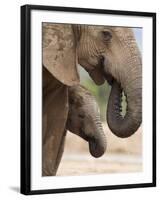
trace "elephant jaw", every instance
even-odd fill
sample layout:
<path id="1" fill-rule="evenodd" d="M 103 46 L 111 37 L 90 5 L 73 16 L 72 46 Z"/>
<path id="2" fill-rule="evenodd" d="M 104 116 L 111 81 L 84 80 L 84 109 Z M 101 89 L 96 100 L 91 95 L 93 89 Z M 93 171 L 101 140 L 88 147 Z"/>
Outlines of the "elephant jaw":
<path id="1" fill-rule="evenodd" d="M 98 85 L 102 85 L 105 81 L 104 77 L 103 76 L 103 75 L 99 69 L 95 69 L 93 70 L 92 70 L 88 72 L 93 81 Z"/>
<path id="2" fill-rule="evenodd" d="M 105 82 L 105 78 L 103 74 L 103 71 L 102 71 L 100 66 L 102 66 L 102 61 L 101 61 L 97 64 L 96 65 L 92 65 L 83 61 L 81 61 L 80 64 L 88 73 L 91 78 L 95 83 L 97 85 L 101 85 Z"/>

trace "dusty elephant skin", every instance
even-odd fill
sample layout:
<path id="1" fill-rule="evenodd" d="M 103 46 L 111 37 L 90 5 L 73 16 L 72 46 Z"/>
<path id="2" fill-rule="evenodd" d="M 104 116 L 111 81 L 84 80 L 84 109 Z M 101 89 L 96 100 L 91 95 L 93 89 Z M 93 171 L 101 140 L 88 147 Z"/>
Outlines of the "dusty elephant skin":
<path id="1" fill-rule="evenodd" d="M 64 147 L 65 133 L 66 132 L 65 127 L 66 122 L 68 113 L 68 90 L 66 86 L 62 84 L 58 81 L 44 68 L 43 69 L 43 137 L 42 146 L 43 144 L 42 151 L 42 175 L 44 176 L 48 176 L 55 175 L 60 162 Z"/>
<path id="2" fill-rule="evenodd" d="M 122 138 L 128 137 L 135 133 L 142 121 L 142 69 L 141 56 L 139 51 L 131 28 L 102 26 L 78 25 L 63 24 L 43 23 L 43 65 L 51 76 L 50 83 L 54 85 L 51 90 L 47 88 L 48 94 L 43 100 L 45 106 L 43 118 L 43 121 L 47 124 L 44 132 L 45 148 L 43 155 L 48 155 L 44 159 L 43 166 L 47 166 L 47 175 L 55 175 L 55 169 L 58 165 L 56 161 L 62 156 L 57 152 L 62 152 L 62 138 L 64 138 L 66 124 L 68 113 L 68 87 L 78 85 L 79 83 L 79 75 L 77 69 L 77 63 L 79 63 L 89 74 L 96 84 L 101 85 L 106 79 L 112 87 L 108 104 L 107 113 L 107 123 L 114 134 Z M 121 97 L 123 91 L 127 101 L 127 106 L 126 113 L 123 118 L 121 114 Z M 51 124 L 57 124 L 57 118 L 62 125 L 59 129 Z M 56 116 L 51 121 L 52 112 L 56 112 Z M 52 151 L 52 144 L 56 150 Z M 53 99 L 52 103 L 48 103 L 52 99 Z M 43 78 L 47 80 L 49 77 Z M 58 110 L 61 110 L 60 114 Z M 45 92 L 45 87 L 43 91 Z M 46 123 L 46 118 L 48 122 Z"/>
<path id="3" fill-rule="evenodd" d="M 89 148 L 91 155 L 97 158 L 103 155 L 106 149 L 106 137 L 103 130 L 101 121 L 100 120 L 100 115 L 98 106 L 95 99 L 91 93 L 85 88 L 84 87 L 79 85 L 80 86 L 75 86 L 69 87 L 69 111 L 67 119 L 66 129 L 78 135 L 89 143 Z"/>

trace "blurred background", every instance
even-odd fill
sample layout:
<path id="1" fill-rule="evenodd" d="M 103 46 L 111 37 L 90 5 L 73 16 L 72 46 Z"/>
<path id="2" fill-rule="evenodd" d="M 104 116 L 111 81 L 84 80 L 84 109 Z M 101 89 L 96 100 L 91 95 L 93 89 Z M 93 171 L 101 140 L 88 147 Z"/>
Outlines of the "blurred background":
<path id="1" fill-rule="evenodd" d="M 106 82 L 100 86 L 95 85 L 95 84 L 89 76 L 87 72 L 81 67 L 79 65 L 79 69 L 81 80 L 81 84 L 85 86 L 95 97 L 99 106 L 101 115 L 101 122 L 102 120 L 104 130 L 107 136 L 107 151 L 102 157 L 98 158 L 93 158 L 89 152 L 88 143 L 79 137 L 73 134 L 68 131 L 66 137 L 65 148 L 61 163 L 60 164 L 57 175 L 60 176 L 85 175 L 93 174 L 112 173 L 138 172 L 142 171 L 143 166 L 142 159 L 142 128 L 140 127 L 136 133 L 132 136 L 125 139 L 119 138 L 113 135 L 109 129 L 106 122 L 106 109 L 107 107 L 106 102 L 108 102 L 110 91 L 110 86 Z M 139 49 L 142 53 L 142 28 L 133 28 L 135 36 Z M 122 107 L 122 113 L 124 116 L 126 105 L 125 96 L 123 96 Z"/>

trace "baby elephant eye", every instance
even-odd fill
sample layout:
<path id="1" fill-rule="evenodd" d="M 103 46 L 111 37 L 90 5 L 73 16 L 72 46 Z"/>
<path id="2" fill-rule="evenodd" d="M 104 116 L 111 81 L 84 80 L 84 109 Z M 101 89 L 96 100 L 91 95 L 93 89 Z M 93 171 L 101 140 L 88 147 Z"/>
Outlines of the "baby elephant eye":
<path id="1" fill-rule="evenodd" d="M 83 114 L 79 114 L 78 117 L 83 119 L 84 117 L 84 115 Z"/>
<path id="2" fill-rule="evenodd" d="M 102 31 L 103 37 L 105 41 L 110 41 L 112 37 L 112 33 L 109 31 Z"/>

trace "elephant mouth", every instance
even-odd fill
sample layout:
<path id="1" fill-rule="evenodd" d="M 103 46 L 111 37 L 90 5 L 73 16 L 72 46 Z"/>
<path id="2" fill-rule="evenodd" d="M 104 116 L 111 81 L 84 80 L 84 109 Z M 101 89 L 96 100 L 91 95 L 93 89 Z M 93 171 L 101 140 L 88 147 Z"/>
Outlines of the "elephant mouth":
<path id="1" fill-rule="evenodd" d="M 89 140 L 92 138 L 88 136 L 87 136 L 81 128 L 80 130 L 80 134 L 78 135 L 86 141 L 89 142 Z"/>
<path id="2" fill-rule="evenodd" d="M 102 85 L 105 81 L 104 77 L 101 71 L 97 68 L 88 72 L 93 81 L 98 85 Z"/>
<path id="3" fill-rule="evenodd" d="M 92 65 L 88 64 L 89 67 L 84 69 L 89 73 L 89 74 L 92 79 L 95 83 L 96 85 L 100 85 L 104 84 L 105 80 L 105 78 L 102 70 L 104 67 L 104 59 L 105 58 L 101 57 L 98 62 L 98 64 L 94 66 L 95 65 Z"/>
<path id="4" fill-rule="evenodd" d="M 104 59 L 105 61 L 104 57 L 101 57 L 97 65 L 96 66 L 92 66 L 91 69 L 92 70 L 87 70 L 90 76 L 94 82 L 98 85 L 102 85 L 105 81 L 106 79 L 107 81 L 111 86 L 113 84 L 114 80 L 113 76 L 111 74 L 104 71 Z"/>
<path id="5" fill-rule="evenodd" d="M 111 74 L 105 72 L 104 75 L 105 81 L 106 79 L 110 86 L 111 85 L 112 87 L 114 80 L 115 82 L 115 80 Z"/>

